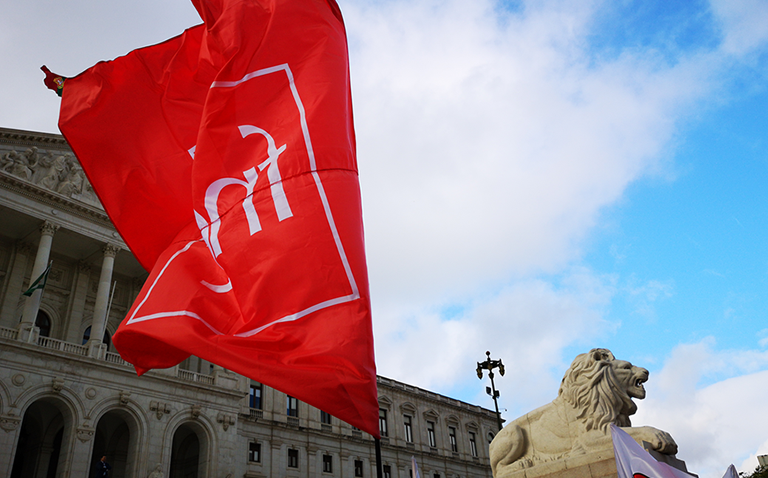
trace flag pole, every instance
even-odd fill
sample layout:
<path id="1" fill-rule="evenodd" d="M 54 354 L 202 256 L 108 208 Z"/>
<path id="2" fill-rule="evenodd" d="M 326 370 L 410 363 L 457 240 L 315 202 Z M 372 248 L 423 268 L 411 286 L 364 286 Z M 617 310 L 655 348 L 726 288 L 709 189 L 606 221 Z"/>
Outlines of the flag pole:
<path id="1" fill-rule="evenodd" d="M 381 443 L 379 438 L 374 438 L 375 450 L 377 474 L 377 478 L 383 478 L 383 471 L 381 455 Z"/>
<path id="2" fill-rule="evenodd" d="M 116 288 L 117 281 L 113 282 L 112 290 L 110 294 L 110 297 L 107 308 L 104 321 L 104 330 L 106 333 L 106 327 L 108 323 L 109 315 L 110 313 L 114 295 Z M 99 339 L 103 341 L 103 337 Z"/>

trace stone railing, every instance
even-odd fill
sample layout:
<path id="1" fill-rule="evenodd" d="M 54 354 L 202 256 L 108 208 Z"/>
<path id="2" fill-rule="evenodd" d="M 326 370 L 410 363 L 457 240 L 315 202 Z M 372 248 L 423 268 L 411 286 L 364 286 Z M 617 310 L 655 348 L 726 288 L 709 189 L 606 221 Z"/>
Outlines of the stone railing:
<path id="1" fill-rule="evenodd" d="M 0 328 L 0 338 L 6 339 L 17 340 L 18 338 L 18 330 L 9 328 L 1 327 Z"/>
<path id="2" fill-rule="evenodd" d="M 247 408 L 243 414 L 242 412 L 240 416 L 246 420 L 255 421 L 259 420 L 263 418 L 263 410 L 259 409 L 251 408 Z"/>
<path id="3" fill-rule="evenodd" d="M 121 354 L 110 352 L 106 352 L 105 357 L 106 362 L 119 365 L 132 366 L 129 362 L 125 361 L 120 355 Z"/>
<path id="4" fill-rule="evenodd" d="M 215 381 L 213 376 L 203 374 L 180 369 L 178 371 L 177 377 L 184 380 L 211 385 L 215 385 Z"/>
<path id="5" fill-rule="evenodd" d="M 89 357 L 89 349 L 87 345 L 76 344 L 53 338 L 44 336 L 38 336 L 34 344 L 44 349 L 71 354 L 83 357 Z M 180 379 L 207 385 L 216 385 L 216 380 L 214 376 L 178 369 L 175 376 Z M 119 353 L 110 352 L 106 352 L 103 356 L 102 360 L 110 364 L 125 366 L 133 366 L 121 357 Z M 19 331 L 15 329 L 4 327 L 0 327 L 0 339 L 19 340 Z M 99 357 L 90 357 L 94 359 L 99 360 Z M 252 410 L 252 412 L 256 411 L 261 412 L 261 410 Z"/>
<path id="6" fill-rule="evenodd" d="M 64 341 L 43 336 L 39 336 L 37 340 L 37 344 L 42 347 L 48 349 L 84 356 L 88 356 L 88 349 L 86 346 L 69 343 Z"/>

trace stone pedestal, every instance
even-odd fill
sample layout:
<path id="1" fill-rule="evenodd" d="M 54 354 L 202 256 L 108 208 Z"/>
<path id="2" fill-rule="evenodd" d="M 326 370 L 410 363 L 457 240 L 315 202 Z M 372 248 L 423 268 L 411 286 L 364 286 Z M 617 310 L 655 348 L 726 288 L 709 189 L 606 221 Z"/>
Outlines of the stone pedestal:
<path id="1" fill-rule="evenodd" d="M 494 478 L 614 478 L 618 477 L 613 448 L 604 451 L 572 457 L 545 463 L 518 470 L 508 470 L 501 474 L 494 475 Z M 694 478 L 698 476 L 688 472 L 684 461 L 678 460 L 675 456 L 665 455 L 650 451 L 654 458 L 689 474 Z"/>

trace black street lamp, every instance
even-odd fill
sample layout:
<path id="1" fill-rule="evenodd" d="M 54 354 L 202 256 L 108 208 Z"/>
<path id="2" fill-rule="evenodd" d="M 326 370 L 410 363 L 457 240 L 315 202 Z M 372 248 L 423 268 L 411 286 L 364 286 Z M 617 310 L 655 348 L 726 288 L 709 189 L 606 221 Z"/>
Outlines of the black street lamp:
<path id="1" fill-rule="evenodd" d="M 505 373 L 505 369 L 501 359 L 497 360 L 491 360 L 490 355 L 490 351 L 486 351 L 487 359 L 483 362 L 478 362 L 476 371 L 479 379 L 483 379 L 483 371 L 484 369 L 489 371 L 489 375 L 491 382 L 491 387 L 486 387 L 486 393 L 493 398 L 494 402 L 499 430 L 500 432 L 502 428 L 502 423 L 497 400 L 500 395 L 499 391 L 495 390 L 493 369 L 497 367 L 502 377 Z"/>

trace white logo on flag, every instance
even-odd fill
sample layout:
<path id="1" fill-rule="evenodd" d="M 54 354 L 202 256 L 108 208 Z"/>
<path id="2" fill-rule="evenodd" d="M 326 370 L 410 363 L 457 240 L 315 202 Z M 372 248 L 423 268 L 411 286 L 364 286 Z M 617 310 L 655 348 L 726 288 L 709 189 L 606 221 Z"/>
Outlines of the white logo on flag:
<path id="1" fill-rule="evenodd" d="M 208 217 L 208 221 L 198 212 L 194 211 L 196 221 L 205 242 L 212 254 L 217 257 L 223 252 L 218 237 L 221 224 L 221 219 L 218 212 L 218 203 L 219 195 L 226 186 L 239 185 L 245 187 L 246 193 L 242 203 L 251 236 L 261 230 L 261 224 L 253 203 L 252 195 L 258 178 L 256 167 L 252 167 L 242 173 L 246 181 L 235 178 L 221 178 L 210 184 L 206 191 L 204 205 Z M 250 125 L 240 125 L 239 129 L 243 139 L 254 133 L 260 133 L 267 141 L 267 159 L 258 165 L 260 172 L 266 170 L 273 202 L 279 222 L 293 216 L 283 188 L 278 163 L 278 157 L 286 150 L 286 145 L 277 147 L 272 136 L 263 129 Z"/>

